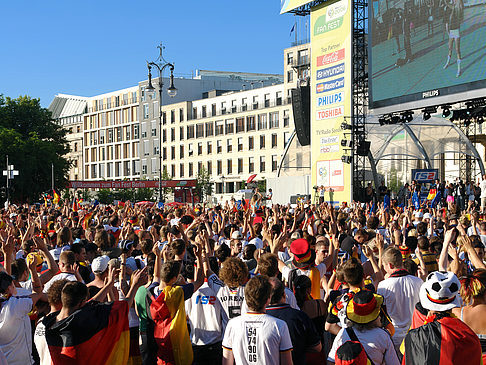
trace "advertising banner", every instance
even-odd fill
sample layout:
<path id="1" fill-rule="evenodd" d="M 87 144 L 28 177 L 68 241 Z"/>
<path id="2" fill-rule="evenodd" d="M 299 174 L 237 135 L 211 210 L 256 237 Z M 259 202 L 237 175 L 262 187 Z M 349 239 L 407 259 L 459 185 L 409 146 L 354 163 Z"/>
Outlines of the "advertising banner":
<path id="1" fill-rule="evenodd" d="M 159 180 L 141 180 L 139 181 L 69 181 L 68 187 L 76 189 L 79 188 L 88 188 L 99 189 L 104 188 L 113 189 L 136 188 L 157 188 L 159 184 Z M 161 183 L 162 187 L 196 187 L 196 180 L 163 180 Z"/>
<path id="2" fill-rule="evenodd" d="M 281 10 L 280 14 L 282 14 L 288 12 L 292 10 L 300 7 L 312 1 L 313 0 L 281 0 Z"/>
<path id="3" fill-rule="evenodd" d="M 352 116 L 352 3 L 348 0 L 331 0 L 311 9 L 311 53 L 312 57 L 311 70 L 311 146 L 312 168 L 312 186 L 325 187 L 324 200 L 336 204 L 344 201 L 350 202 L 352 198 L 352 187 L 351 164 L 346 164 L 341 161 L 341 157 L 346 154 L 350 155 L 351 151 L 347 151 L 340 145 L 343 139 L 351 140 L 350 130 L 345 131 L 341 129 L 341 125 L 345 120 L 345 116 Z M 351 125 L 351 118 L 346 122 Z"/>

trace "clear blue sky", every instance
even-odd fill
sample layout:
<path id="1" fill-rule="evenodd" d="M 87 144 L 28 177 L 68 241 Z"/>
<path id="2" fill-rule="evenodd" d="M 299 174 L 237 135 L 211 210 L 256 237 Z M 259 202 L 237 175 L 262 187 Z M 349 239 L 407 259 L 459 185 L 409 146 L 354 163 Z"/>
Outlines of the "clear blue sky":
<path id="1" fill-rule="evenodd" d="M 4 0 L 1 7 L 0 28 L 2 36 L 0 58 L 0 94 L 12 97 L 27 95 L 41 99 L 41 104 L 47 107 L 57 93 L 64 93 L 88 96 L 132 86 L 146 77 L 146 60 L 156 59 L 157 53 L 156 46 L 162 41 L 165 45 L 165 59 L 175 62 L 176 73 L 189 74 L 196 69 L 273 73 L 283 73 L 283 49 L 289 47 L 294 37 L 289 34 L 295 19 L 292 14 L 279 15 L 280 0 L 214 0 L 208 1 L 130 0 L 85 0 L 81 1 L 61 0 Z"/>

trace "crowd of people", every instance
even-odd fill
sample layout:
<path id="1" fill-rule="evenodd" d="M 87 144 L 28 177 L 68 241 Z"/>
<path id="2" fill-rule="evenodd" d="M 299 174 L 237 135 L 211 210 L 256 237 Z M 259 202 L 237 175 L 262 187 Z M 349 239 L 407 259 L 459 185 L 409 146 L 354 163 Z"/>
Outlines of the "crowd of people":
<path id="1" fill-rule="evenodd" d="M 158 207 L 125 202 L 124 206 L 93 204 L 74 209 L 69 203 L 60 206 L 12 205 L 0 211 L 1 270 L 0 275 L 0 364 L 16 365 L 35 364 L 326 364 L 480 364 L 486 357 L 486 270 L 484 259 L 486 223 L 478 205 L 446 200 L 432 205 L 427 199 L 417 207 L 407 194 L 402 204 L 397 201 L 332 205 L 325 202 L 262 206 L 258 197 L 245 206 L 232 201 L 211 207 L 205 204 Z"/>

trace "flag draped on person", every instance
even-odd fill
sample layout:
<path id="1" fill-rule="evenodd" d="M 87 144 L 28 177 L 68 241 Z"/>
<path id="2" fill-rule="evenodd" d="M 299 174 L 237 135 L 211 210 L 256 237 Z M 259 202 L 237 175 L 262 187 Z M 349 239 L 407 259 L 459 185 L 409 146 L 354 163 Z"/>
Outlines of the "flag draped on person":
<path id="1" fill-rule="evenodd" d="M 415 209 L 418 210 L 420 209 L 420 201 L 418 193 L 415 191 L 412 196 L 412 201 Z"/>
<path id="2" fill-rule="evenodd" d="M 89 223 L 93 215 L 93 212 L 90 212 L 86 214 L 83 219 L 82 226 L 83 229 L 87 229 L 89 227 Z"/>
<path id="3" fill-rule="evenodd" d="M 100 303 L 90 302 L 66 318 L 60 321 L 56 321 L 56 313 L 49 314 L 43 321 L 45 328 L 45 336 L 53 364 L 74 364 L 105 365 L 126 364 L 128 360 L 130 339 L 129 335 L 128 312 L 128 304 L 124 301 L 116 301 L 109 303 Z"/>
<path id="4" fill-rule="evenodd" d="M 438 191 L 437 194 L 436 194 L 431 202 L 431 207 L 434 208 L 438 205 L 437 204 L 441 201 L 442 196 L 441 195 L 441 191 Z"/>
<path id="5" fill-rule="evenodd" d="M 157 345 L 157 365 L 172 364 L 178 365 L 191 364 L 193 360 L 193 351 L 188 332 L 184 304 L 184 293 L 181 287 L 166 286 L 156 298 L 149 291 L 146 298 L 148 311 L 147 312 L 149 320 L 147 326 L 147 333 L 153 334 L 153 339 Z"/>
<path id="6" fill-rule="evenodd" d="M 428 192 L 427 200 L 433 200 L 437 194 L 437 189 L 433 188 L 434 189 L 430 189 L 429 194 Z"/>

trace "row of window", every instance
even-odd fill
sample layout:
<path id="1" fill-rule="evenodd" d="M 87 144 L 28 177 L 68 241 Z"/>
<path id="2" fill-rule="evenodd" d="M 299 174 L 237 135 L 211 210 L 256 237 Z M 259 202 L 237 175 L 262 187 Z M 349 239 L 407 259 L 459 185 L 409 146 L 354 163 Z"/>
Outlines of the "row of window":
<path id="1" fill-rule="evenodd" d="M 128 123 L 139 120 L 138 115 L 138 106 L 134 106 L 126 108 L 88 115 L 84 117 L 84 130 L 92 129 L 96 129 L 108 126 L 111 126 Z"/>
<path id="2" fill-rule="evenodd" d="M 99 111 L 130 104 L 137 103 L 138 101 L 137 95 L 137 91 L 135 91 L 130 93 L 126 93 L 121 96 L 117 96 L 105 99 L 94 100 L 91 108 L 87 108 L 89 112 L 94 112 Z"/>
<path id="3" fill-rule="evenodd" d="M 128 126 L 112 128 L 102 129 L 98 131 L 89 132 L 84 133 L 84 142 L 86 146 L 93 146 L 99 144 L 119 142 L 126 141 L 135 140 L 139 139 L 139 125 L 131 125 L 133 126 Z M 142 138 L 146 138 L 146 132 L 144 137 L 142 134 Z"/>
<path id="4" fill-rule="evenodd" d="M 90 179 L 101 178 L 116 178 L 132 176 L 136 176 L 140 174 L 140 161 L 124 161 L 122 162 L 110 162 L 98 164 L 86 165 L 85 168 L 85 177 Z"/>

